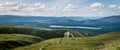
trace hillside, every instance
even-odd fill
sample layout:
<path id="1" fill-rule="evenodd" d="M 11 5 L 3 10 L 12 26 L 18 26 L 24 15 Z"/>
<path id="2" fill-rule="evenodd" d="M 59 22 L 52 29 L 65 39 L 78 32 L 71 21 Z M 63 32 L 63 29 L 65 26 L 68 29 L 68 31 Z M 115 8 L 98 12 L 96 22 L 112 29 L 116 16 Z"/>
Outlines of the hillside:
<path id="1" fill-rule="evenodd" d="M 9 25 L 0 25 L 0 33 L 9 34 L 14 34 L 12 33 L 17 34 L 22 34 L 29 35 L 36 36 L 40 37 L 44 39 L 58 38 L 64 37 L 64 33 L 67 32 L 71 32 L 72 30 L 72 33 L 75 37 L 88 36 L 91 34 L 87 34 L 86 36 L 86 33 L 75 31 L 73 30 L 68 29 L 70 30 L 64 29 L 50 29 L 38 27 L 33 27 L 23 26 Z M 76 36 L 76 35 L 77 35 L 78 36 Z"/>
<path id="2" fill-rule="evenodd" d="M 20 34 L 31 35 L 41 37 L 44 39 L 55 38 L 59 37 L 63 37 L 63 33 L 67 31 L 65 30 L 54 30 L 45 28 L 35 27 L 22 26 L 8 25 L 1 25 L 0 28 L 0 33 L 9 34 L 14 34 L 12 33 L 16 34 Z"/>
<path id="3" fill-rule="evenodd" d="M 88 34 L 72 30 L 60 29 L 50 29 L 38 27 L 23 26 L 9 25 L 0 25 L 0 50 L 6 50 L 22 46 L 22 47 L 28 45 L 32 44 L 45 40 L 53 38 L 59 38 L 68 37 L 73 37 L 73 38 L 77 37 L 81 37 L 90 36 Z M 66 32 L 70 34 L 69 36 L 67 34 L 65 37 L 64 33 L 66 33 Z"/>
<path id="4" fill-rule="evenodd" d="M 106 21 L 112 23 L 114 23 L 120 21 L 120 15 L 116 16 L 113 16 L 105 17 L 97 20 L 102 21 Z"/>
<path id="5" fill-rule="evenodd" d="M 36 43 L 42 41 L 43 39 L 39 37 L 27 35 L 15 34 L 2 34 L 1 32 L 0 37 L 0 50 L 6 50 L 11 49 L 17 47 L 24 46 Z"/>
<path id="6" fill-rule="evenodd" d="M 105 34 L 91 37 L 87 37 L 75 38 L 63 38 L 51 39 L 40 42 L 39 43 L 24 47 L 20 47 L 13 49 L 16 50 L 41 50 L 39 49 L 44 50 L 119 50 L 120 48 L 120 32 L 113 32 L 111 33 Z"/>
<path id="7" fill-rule="evenodd" d="M 104 17 L 99 19 L 93 20 L 87 20 L 79 22 L 81 23 L 81 26 L 85 26 L 94 27 L 99 27 L 105 30 L 107 30 L 113 32 L 120 31 L 120 22 L 119 24 L 120 20 L 120 15 L 115 15 L 117 16 L 112 16 Z"/>
<path id="8" fill-rule="evenodd" d="M 12 50 L 108 50 L 112 49 L 115 50 L 120 49 L 120 32 L 117 32 L 107 33 L 95 36 L 92 36 L 86 33 L 76 31 L 72 30 L 60 29 L 50 29 L 38 27 L 23 26 L 9 25 L 0 25 L 0 47 L 1 47 L 0 49 L 3 50 L 11 49 Z M 70 35 L 68 36 L 67 34 L 66 36 L 64 35 L 69 33 Z"/>
<path id="9" fill-rule="evenodd" d="M 116 16 L 112 16 L 104 17 L 99 19 L 93 20 L 87 20 L 80 22 L 84 25 L 93 26 L 106 26 L 107 28 L 108 25 L 115 26 L 113 25 L 117 26 L 120 25 L 119 23 L 120 21 L 120 15 Z"/>

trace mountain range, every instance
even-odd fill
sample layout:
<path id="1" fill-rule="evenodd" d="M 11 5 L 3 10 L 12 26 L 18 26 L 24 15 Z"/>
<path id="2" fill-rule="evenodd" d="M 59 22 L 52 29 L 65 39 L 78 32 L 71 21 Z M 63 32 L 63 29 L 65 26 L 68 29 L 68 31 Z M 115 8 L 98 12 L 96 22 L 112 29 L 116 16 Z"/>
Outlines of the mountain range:
<path id="1" fill-rule="evenodd" d="M 73 17 L 75 16 L 71 17 L 49 17 L 45 16 L 47 17 L 41 16 L 22 16 L 8 15 L 0 15 L 0 24 L 10 24 L 14 25 L 12 24 L 16 25 L 29 26 L 37 26 L 50 28 L 51 25 L 66 26 L 75 26 L 90 27 L 94 27 L 103 28 L 100 30 L 104 30 L 103 29 L 110 32 L 119 31 L 120 31 L 120 15 L 112 16 L 105 17 L 97 19 L 86 18 L 82 17 Z M 80 28 L 79 30 L 81 30 Z"/>
<path id="2" fill-rule="evenodd" d="M 94 20 L 89 20 L 81 21 L 82 25 L 85 26 L 100 27 L 101 27 L 105 29 L 113 29 L 111 30 L 116 29 L 120 29 L 120 16 L 119 15 L 117 16 L 111 16 L 98 19 Z"/>
<path id="3" fill-rule="evenodd" d="M 97 19 L 86 18 L 80 17 L 51 17 L 33 16 L 22 16 L 4 15 L 0 15 L 0 50 L 111 50 L 109 49 L 115 50 L 119 50 L 120 48 L 120 22 L 120 16 L 110 16 Z M 56 26 L 55 28 L 48 26 Z M 110 32 L 112 33 L 107 33 Z"/>

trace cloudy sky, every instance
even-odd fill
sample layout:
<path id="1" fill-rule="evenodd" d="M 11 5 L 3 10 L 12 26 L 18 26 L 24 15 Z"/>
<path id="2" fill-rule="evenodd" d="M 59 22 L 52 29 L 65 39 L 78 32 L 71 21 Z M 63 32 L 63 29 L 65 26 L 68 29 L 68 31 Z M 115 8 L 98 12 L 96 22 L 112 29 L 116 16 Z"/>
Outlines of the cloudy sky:
<path id="1" fill-rule="evenodd" d="M 25 15 L 32 16 L 30 15 L 35 16 L 80 16 L 91 17 L 104 16 L 119 15 L 120 15 L 120 0 L 0 0 L 0 15 Z"/>

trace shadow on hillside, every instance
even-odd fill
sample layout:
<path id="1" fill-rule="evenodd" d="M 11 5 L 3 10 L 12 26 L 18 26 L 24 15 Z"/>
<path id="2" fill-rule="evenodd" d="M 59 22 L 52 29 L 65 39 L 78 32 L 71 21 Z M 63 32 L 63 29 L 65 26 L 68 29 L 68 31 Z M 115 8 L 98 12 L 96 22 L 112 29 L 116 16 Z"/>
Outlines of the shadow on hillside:
<path id="1" fill-rule="evenodd" d="M 29 45 L 32 44 L 32 43 L 24 41 L 0 41 L 0 50 L 8 50 L 16 47 Z"/>

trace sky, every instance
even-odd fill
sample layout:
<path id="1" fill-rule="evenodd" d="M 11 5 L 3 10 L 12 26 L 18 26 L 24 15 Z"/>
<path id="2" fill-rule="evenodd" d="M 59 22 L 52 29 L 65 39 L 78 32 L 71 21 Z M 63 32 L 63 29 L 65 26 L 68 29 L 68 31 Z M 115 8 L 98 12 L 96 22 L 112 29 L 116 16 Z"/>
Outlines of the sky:
<path id="1" fill-rule="evenodd" d="M 0 15 L 16 15 L 31 16 L 55 16 L 59 17 L 64 16 L 76 16 L 91 17 L 100 17 L 109 16 L 116 15 L 120 15 L 120 0 L 0 0 Z"/>

